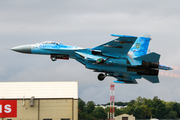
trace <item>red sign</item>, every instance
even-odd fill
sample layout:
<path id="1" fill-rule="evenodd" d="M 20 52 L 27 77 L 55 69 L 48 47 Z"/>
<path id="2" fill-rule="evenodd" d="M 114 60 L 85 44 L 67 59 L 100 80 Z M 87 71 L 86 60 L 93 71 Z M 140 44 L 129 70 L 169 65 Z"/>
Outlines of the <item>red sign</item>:
<path id="1" fill-rule="evenodd" d="M 0 100 L 0 118 L 11 117 L 17 117 L 17 100 Z"/>

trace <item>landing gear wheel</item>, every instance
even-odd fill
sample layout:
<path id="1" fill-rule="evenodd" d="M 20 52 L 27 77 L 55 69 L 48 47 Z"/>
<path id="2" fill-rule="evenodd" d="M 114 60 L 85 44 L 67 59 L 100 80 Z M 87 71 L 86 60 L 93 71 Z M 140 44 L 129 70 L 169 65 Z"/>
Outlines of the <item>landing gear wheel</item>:
<path id="1" fill-rule="evenodd" d="M 52 62 L 53 61 L 56 61 L 58 59 L 55 57 L 51 57 Z"/>
<path id="2" fill-rule="evenodd" d="M 107 75 L 105 75 L 102 73 L 101 72 L 98 76 L 98 80 L 103 81 L 106 76 Z"/>
<path id="3" fill-rule="evenodd" d="M 102 58 L 100 58 L 96 60 L 96 64 L 97 62 L 99 64 L 104 62 L 104 59 Z"/>

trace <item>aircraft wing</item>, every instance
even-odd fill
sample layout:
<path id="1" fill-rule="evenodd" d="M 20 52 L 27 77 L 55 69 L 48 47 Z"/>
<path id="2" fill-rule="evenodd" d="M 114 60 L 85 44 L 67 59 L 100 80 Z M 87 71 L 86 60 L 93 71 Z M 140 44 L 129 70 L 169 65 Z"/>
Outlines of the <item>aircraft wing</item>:
<path id="1" fill-rule="evenodd" d="M 102 55 L 109 56 L 117 58 L 119 58 L 122 54 L 126 55 L 127 54 L 134 43 L 136 41 L 137 37 L 134 36 L 120 35 L 111 34 L 111 36 L 118 37 L 117 39 L 111 41 L 96 47 L 92 48 L 92 50 L 97 50 L 102 52 Z"/>

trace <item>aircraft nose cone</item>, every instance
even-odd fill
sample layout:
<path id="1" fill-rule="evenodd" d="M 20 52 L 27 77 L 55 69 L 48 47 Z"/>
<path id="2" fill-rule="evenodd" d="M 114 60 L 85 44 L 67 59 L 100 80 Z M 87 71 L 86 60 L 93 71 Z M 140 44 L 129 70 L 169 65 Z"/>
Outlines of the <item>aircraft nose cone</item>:
<path id="1" fill-rule="evenodd" d="M 31 45 L 23 45 L 19 46 L 11 48 L 11 50 L 18 52 L 25 53 L 31 53 Z"/>

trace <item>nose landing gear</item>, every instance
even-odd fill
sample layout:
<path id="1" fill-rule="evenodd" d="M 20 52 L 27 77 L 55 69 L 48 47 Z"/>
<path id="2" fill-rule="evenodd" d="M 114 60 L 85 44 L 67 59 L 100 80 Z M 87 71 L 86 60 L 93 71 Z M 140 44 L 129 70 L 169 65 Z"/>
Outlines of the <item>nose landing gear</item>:
<path id="1" fill-rule="evenodd" d="M 101 81 L 103 81 L 106 76 L 105 74 L 101 73 L 98 75 L 98 80 Z"/>

